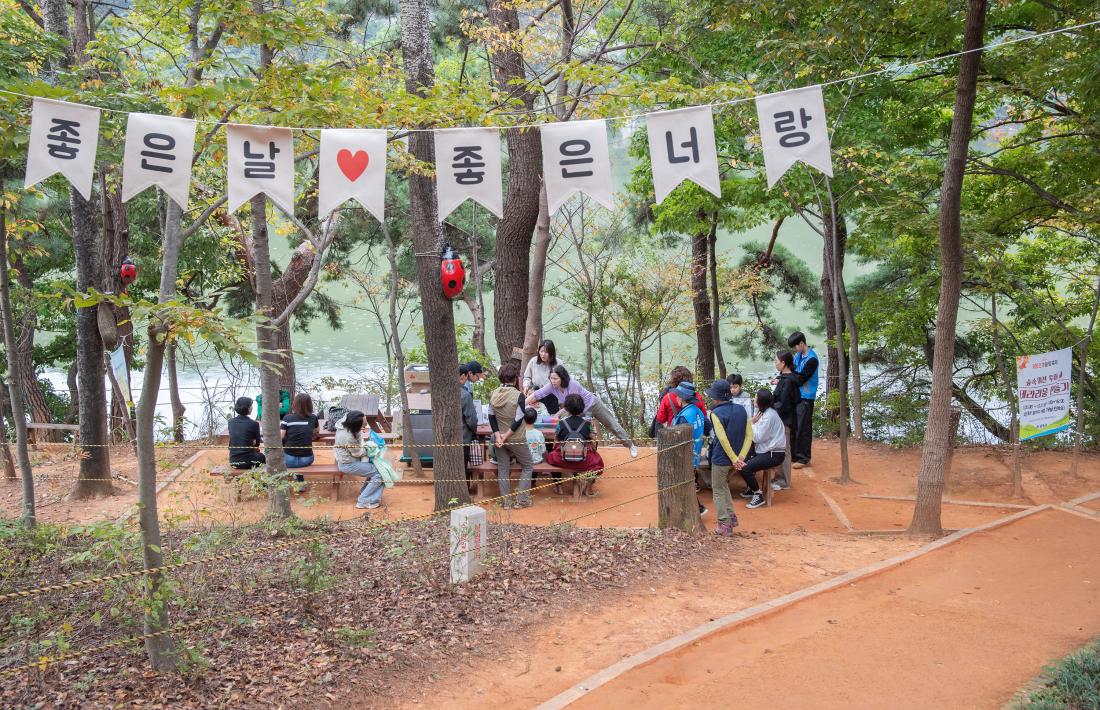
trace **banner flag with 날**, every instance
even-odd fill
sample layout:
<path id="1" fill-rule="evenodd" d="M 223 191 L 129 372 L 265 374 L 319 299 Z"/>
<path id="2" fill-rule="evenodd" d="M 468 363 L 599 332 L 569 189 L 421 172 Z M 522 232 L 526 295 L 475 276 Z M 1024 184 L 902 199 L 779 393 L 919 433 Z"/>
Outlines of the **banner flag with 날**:
<path id="1" fill-rule="evenodd" d="M 772 187 L 796 162 L 801 161 L 832 178 L 831 151 L 821 86 L 817 85 L 779 93 L 757 96 L 756 102 L 768 187 Z"/>
<path id="2" fill-rule="evenodd" d="M 159 186 L 184 212 L 188 206 L 193 153 L 196 129 L 195 121 L 183 118 L 139 113 L 128 114 L 123 164 L 123 177 L 121 199 L 126 202 L 150 186 Z"/>
<path id="3" fill-rule="evenodd" d="M 319 217 L 323 219 L 349 199 L 355 199 L 380 222 L 384 221 L 387 137 L 386 131 L 378 129 L 333 129 L 321 131 L 320 137 L 318 201 Z"/>
<path id="4" fill-rule="evenodd" d="M 1017 356 L 1016 360 L 1017 366 L 1017 380 L 1020 414 L 1020 439 L 1024 440 L 1052 434 L 1070 428 L 1070 413 L 1072 358 L 1072 347 L 1060 350 L 1034 355 Z"/>
<path id="5" fill-rule="evenodd" d="M 580 192 L 588 195 L 607 208 L 613 210 L 613 183 L 606 125 L 604 120 L 588 120 L 544 125 L 540 127 L 544 174 L 549 212 L 552 214 L 574 194 Z"/>
<path id="6" fill-rule="evenodd" d="M 94 107 L 35 97 L 32 106 L 32 121 L 28 147 L 27 164 L 24 187 L 30 187 L 57 173 L 61 173 L 86 200 L 90 199 L 97 147 L 100 110 Z"/>
<path id="7" fill-rule="evenodd" d="M 231 124 L 227 128 L 227 153 L 228 211 L 233 212 L 255 195 L 263 193 L 288 214 L 294 214 L 294 168 L 293 133 L 291 129 L 284 128 Z"/>
<path id="8" fill-rule="evenodd" d="M 647 114 L 646 119 L 654 186 L 657 204 L 661 203 L 666 196 L 682 182 L 689 179 L 720 198 L 721 191 L 711 106 L 695 107 Z"/>
<path id="9" fill-rule="evenodd" d="M 441 222 L 467 199 L 472 199 L 488 209 L 500 219 L 503 213 L 503 199 L 500 140 L 499 131 L 495 128 L 469 128 L 465 129 L 443 129 L 434 131 L 435 162 L 437 183 L 438 219 Z"/>

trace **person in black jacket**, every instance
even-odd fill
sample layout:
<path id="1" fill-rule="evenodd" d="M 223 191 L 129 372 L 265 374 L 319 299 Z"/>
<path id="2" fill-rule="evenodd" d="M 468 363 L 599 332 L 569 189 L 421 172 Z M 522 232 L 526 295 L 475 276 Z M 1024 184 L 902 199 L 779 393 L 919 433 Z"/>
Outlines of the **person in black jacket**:
<path id="1" fill-rule="evenodd" d="M 259 423 L 248 415 L 252 412 L 253 399 L 246 397 L 241 397 L 236 400 L 234 408 L 238 415 L 228 421 L 229 439 L 229 464 L 236 469 L 250 469 L 266 464 L 266 456 L 257 449 L 262 441 Z"/>
<path id="2" fill-rule="evenodd" d="M 775 358 L 775 365 L 779 374 L 772 382 L 774 386 L 774 407 L 783 422 L 786 435 L 785 457 L 777 478 L 772 485 L 775 490 L 789 489 L 791 484 L 791 432 L 796 420 L 796 413 L 801 397 L 799 389 L 801 382 L 797 374 L 793 372 L 793 357 L 790 351 L 778 351 Z"/>

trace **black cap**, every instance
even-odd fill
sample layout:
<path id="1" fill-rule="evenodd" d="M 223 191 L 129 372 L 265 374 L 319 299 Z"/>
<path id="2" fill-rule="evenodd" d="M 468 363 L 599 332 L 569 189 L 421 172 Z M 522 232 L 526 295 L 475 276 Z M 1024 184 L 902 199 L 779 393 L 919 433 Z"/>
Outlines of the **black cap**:
<path id="1" fill-rule="evenodd" d="M 475 360 L 469 362 L 466 366 L 470 374 L 482 374 L 484 371 L 482 364 Z"/>

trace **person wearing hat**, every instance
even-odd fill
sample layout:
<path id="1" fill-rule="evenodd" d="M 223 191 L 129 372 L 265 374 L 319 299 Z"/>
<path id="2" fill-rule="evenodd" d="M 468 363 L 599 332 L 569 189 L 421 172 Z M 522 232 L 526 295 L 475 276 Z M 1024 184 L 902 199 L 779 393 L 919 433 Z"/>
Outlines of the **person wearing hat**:
<path id="1" fill-rule="evenodd" d="M 258 422 L 249 416 L 252 410 L 253 400 L 245 395 L 236 400 L 234 408 L 238 415 L 228 420 L 229 440 L 229 462 L 231 467 L 237 469 L 250 469 L 266 464 L 266 456 L 258 450 L 262 440 L 260 428 Z"/>
<path id="2" fill-rule="evenodd" d="M 704 438 L 709 432 L 709 424 L 705 414 L 697 402 L 699 396 L 693 383 L 684 380 L 671 391 L 673 397 L 678 410 L 671 423 L 672 427 L 682 424 L 688 424 L 692 426 L 693 447 L 693 466 L 698 477 L 698 466 L 702 450 Z M 707 511 L 706 507 L 698 501 L 699 514 L 703 516 Z M 695 489 L 698 491 L 698 482 Z"/>
<path id="3" fill-rule="evenodd" d="M 709 450 L 712 489 L 718 524 L 715 534 L 728 537 L 733 536 L 733 528 L 739 524 L 733 508 L 733 501 L 729 486 L 729 477 L 738 462 L 744 462 L 752 443 L 753 430 L 745 409 L 732 401 L 733 396 L 729 380 L 721 379 L 714 382 L 704 393 L 714 402 L 710 415 L 710 423 L 714 433 L 714 440 Z"/>

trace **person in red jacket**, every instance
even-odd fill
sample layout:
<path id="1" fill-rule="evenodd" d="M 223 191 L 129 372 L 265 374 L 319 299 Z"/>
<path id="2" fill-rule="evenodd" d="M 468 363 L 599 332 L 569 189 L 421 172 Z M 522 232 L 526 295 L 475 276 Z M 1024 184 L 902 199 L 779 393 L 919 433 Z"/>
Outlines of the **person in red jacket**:
<path id="1" fill-rule="evenodd" d="M 684 366 L 677 366 L 671 371 L 668 386 L 663 392 L 659 404 L 656 416 L 657 427 L 669 427 L 680 410 L 679 401 L 673 391 L 681 382 L 693 383 L 693 373 Z M 705 417 L 708 413 L 702 396 L 696 391 L 695 402 Z"/>

